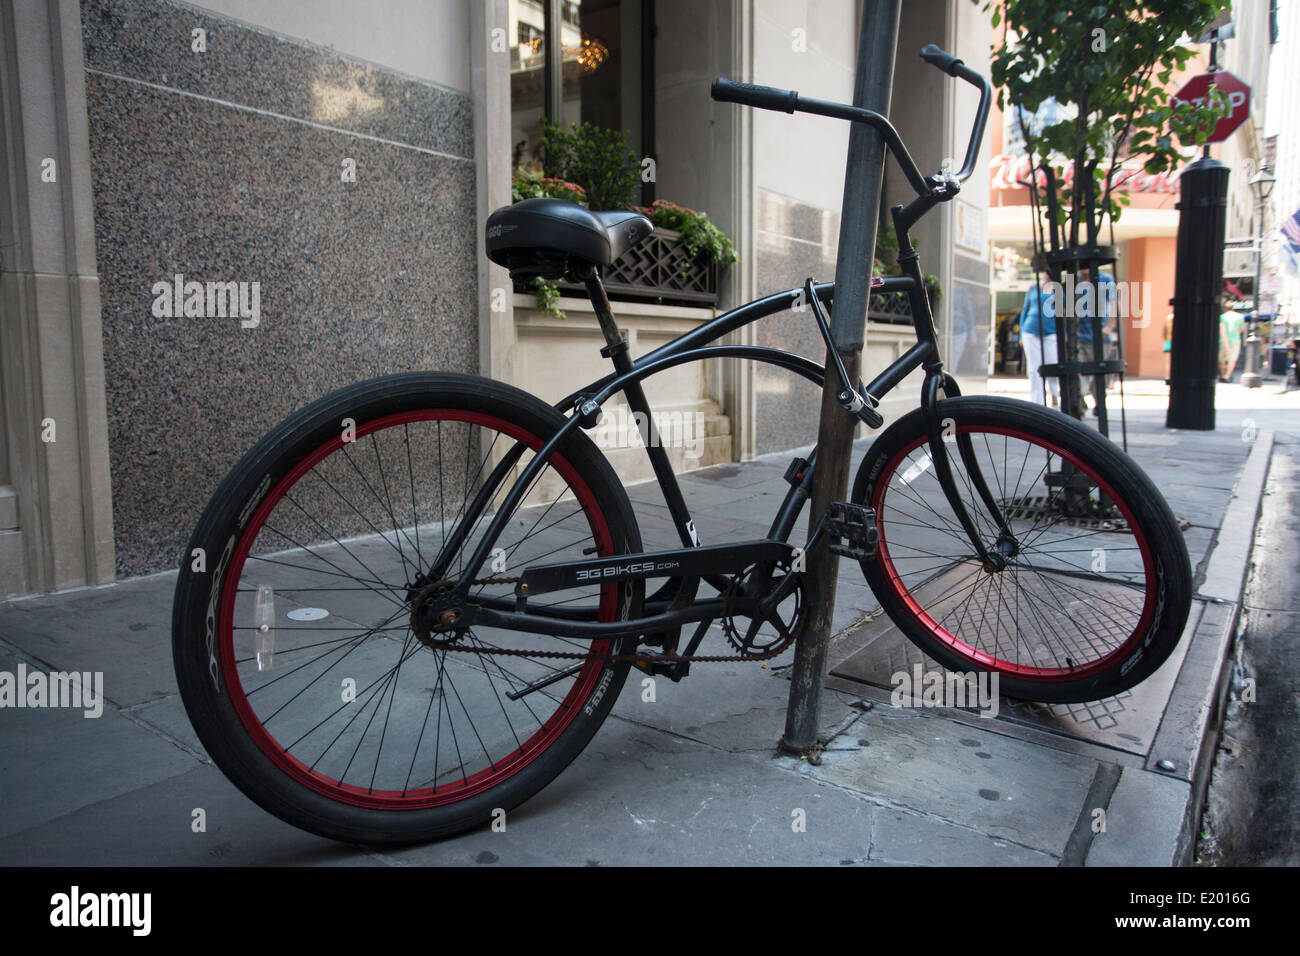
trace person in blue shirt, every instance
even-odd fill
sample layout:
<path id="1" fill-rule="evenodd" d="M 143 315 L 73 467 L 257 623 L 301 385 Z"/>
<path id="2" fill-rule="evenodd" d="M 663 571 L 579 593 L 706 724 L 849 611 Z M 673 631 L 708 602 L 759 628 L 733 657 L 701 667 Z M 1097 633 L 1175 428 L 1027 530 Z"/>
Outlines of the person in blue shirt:
<path id="1" fill-rule="evenodd" d="M 1115 279 L 1106 273 L 1101 271 L 1096 289 L 1093 290 L 1092 302 L 1100 307 L 1100 315 L 1103 321 L 1103 340 L 1108 343 L 1112 340 L 1114 333 L 1113 313 L 1116 296 Z M 1079 318 L 1078 338 L 1080 343 L 1092 344 L 1093 336 L 1092 311 L 1083 293 L 1086 284 L 1090 282 L 1090 269 L 1082 268 L 1079 272 L 1076 293 L 1079 300 L 1077 314 Z M 1085 352 L 1084 360 L 1092 360 L 1092 352 Z"/>
<path id="2" fill-rule="evenodd" d="M 1058 405 L 1060 400 L 1059 378 L 1053 377 L 1044 380 L 1039 371 L 1042 365 L 1057 363 L 1058 355 L 1054 307 L 1050 278 L 1046 273 L 1039 273 L 1039 282 L 1028 289 L 1019 318 L 1020 337 L 1029 383 L 1029 401 L 1048 406 L 1048 393 L 1053 397 L 1052 405 Z"/>
<path id="3" fill-rule="evenodd" d="M 1091 281 L 1091 270 L 1085 267 L 1079 270 L 1076 293 L 1078 324 L 1079 361 L 1094 361 L 1093 317 L 1094 308 L 1102 320 L 1103 358 L 1108 360 L 1117 357 L 1115 334 L 1115 307 L 1117 291 L 1114 278 L 1104 271 L 1099 273 L 1098 281 L 1090 296 L 1084 296 L 1084 290 Z M 1083 389 L 1084 394 L 1092 394 L 1092 386 L 1090 381 Z M 1106 379 L 1108 387 L 1116 376 L 1108 375 Z"/>

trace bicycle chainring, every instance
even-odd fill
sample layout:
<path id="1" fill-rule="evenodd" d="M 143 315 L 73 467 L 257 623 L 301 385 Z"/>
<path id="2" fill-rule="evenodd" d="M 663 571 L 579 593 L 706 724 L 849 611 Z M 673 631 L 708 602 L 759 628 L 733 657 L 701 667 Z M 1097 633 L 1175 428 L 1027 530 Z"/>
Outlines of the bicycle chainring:
<path id="1" fill-rule="evenodd" d="M 720 622 L 729 642 L 743 654 L 769 656 L 778 653 L 796 640 L 806 622 L 808 604 L 801 573 L 788 580 L 793 573 L 788 562 L 779 561 L 772 565 L 752 565 L 739 575 L 734 576 L 723 596 L 725 612 Z M 783 587 L 789 588 L 789 593 L 774 607 L 764 610 L 760 604 Z"/>

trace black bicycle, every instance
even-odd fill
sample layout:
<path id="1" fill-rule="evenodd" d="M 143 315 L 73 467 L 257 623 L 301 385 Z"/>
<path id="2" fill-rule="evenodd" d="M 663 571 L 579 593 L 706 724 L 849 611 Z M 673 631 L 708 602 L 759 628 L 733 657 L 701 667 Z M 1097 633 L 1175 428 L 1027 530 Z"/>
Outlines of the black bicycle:
<path id="1" fill-rule="evenodd" d="M 877 290 L 908 294 L 918 342 L 868 384 L 849 381 L 837 356 L 832 368 L 772 349 L 710 342 L 783 309 L 807 309 L 830 345 L 825 308 L 835 284 L 812 281 L 734 309 L 634 362 L 616 324 L 599 272 L 651 231 L 649 220 L 631 212 L 593 212 L 561 200 L 529 200 L 494 212 L 486 226 L 487 253 L 516 279 L 573 277 L 586 284 L 614 371 L 554 407 L 507 384 L 460 374 L 411 373 L 364 381 L 317 401 L 277 426 L 230 471 L 200 519 L 181 569 L 174 606 L 174 657 L 181 693 L 197 733 L 216 764 L 254 801 L 292 824 L 328 837 L 366 844 L 418 842 L 472 828 L 531 797 L 576 757 L 606 718 L 631 668 L 678 680 L 700 661 L 768 661 L 792 646 L 808 616 L 802 555 L 819 545 L 856 560 L 884 610 L 906 636 L 947 669 L 995 672 L 1005 695 L 1043 701 L 1082 701 L 1116 694 L 1149 676 L 1176 646 L 1190 607 L 1192 574 L 1179 526 L 1160 493 L 1128 455 L 1087 427 L 1055 411 L 1007 398 L 963 397 L 941 363 L 933 317 L 908 229 L 928 210 L 954 197 L 974 168 L 992 96 L 988 81 L 932 45 L 921 56 L 982 90 L 977 118 L 961 171 L 922 176 L 888 119 L 870 111 L 721 79 L 712 84 L 715 100 L 864 122 L 879 131 L 918 197 L 892 209 L 902 275 L 872 281 Z M 702 544 L 657 432 L 641 381 L 668 368 L 716 357 L 770 362 L 818 386 L 835 375 L 844 412 L 879 428 L 878 401 L 913 370 L 925 370 L 920 405 L 874 439 L 849 496 L 792 545 L 813 482 L 817 453 L 790 463 L 787 493 L 762 540 Z M 619 393 L 647 423 L 645 446 L 682 547 L 647 553 L 627 493 L 589 436 L 605 404 Z"/>

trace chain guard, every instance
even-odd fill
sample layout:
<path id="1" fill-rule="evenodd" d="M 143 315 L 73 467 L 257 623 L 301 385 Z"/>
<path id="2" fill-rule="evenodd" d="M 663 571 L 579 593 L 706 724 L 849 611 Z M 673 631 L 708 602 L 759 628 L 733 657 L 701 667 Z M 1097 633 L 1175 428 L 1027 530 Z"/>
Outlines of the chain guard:
<path id="1" fill-rule="evenodd" d="M 752 566 L 740 575 L 734 576 L 724 598 L 729 603 L 721 624 L 730 642 L 743 653 L 734 655 L 651 654 L 640 652 L 625 654 L 590 652 L 585 653 L 561 651 L 490 647 L 463 641 L 467 631 L 457 630 L 444 639 L 431 632 L 426 622 L 425 603 L 455 586 L 455 581 L 441 581 L 423 588 L 415 597 L 410 620 L 413 632 L 419 641 L 434 650 L 467 652 L 483 655 L 618 663 L 627 662 L 638 665 L 673 663 L 715 663 L 771 660 L 780 655 L 797 639 L 806 618 L 806 596 L 801 580 L 794 584 L 798 602 L 795 618 L 789 625 L 783 622 L 777 628 L 780 636 L 762 643 L 733 636 L 735 616 L 756 608 L 757 599 L 739 594 L 743 584 L 755 571 L 756 566 Z M 472 580 L 473 585 L 517 583 L 521 578 L 488 578 Z M 787 562 L 776 562 L 777 586 L 789 573 Z M 746 644 L 753 649 L 745 652 Z M 753 627 L 755 637 L 759 628 Z"/>

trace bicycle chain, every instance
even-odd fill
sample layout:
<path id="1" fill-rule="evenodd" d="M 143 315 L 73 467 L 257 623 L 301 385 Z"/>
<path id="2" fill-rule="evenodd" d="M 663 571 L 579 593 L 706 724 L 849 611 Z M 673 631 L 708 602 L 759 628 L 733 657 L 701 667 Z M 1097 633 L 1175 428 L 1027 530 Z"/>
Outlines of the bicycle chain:
<path id="1" fill-rule="evenodd" d="M 479 654 L 553 659 L 598 660 L 608 663 L 676 663 L 687 662 L 710 663 L 760 661 L 772 659 L 784 652 L 794 641 L 797 635 L 793 634 L 771 650 L 755 655 L 708 655 L 704 656 L 671 654 L 664 655 L 579 653 L 573 652 L 503 648 L 489 648 L 468 646 L 454 641 L 440 641 L 430 634 L 425 641 L 426 645 L 436 650 L 469 652 Z M 472 580 L 472 585 L 507 584 L 519 583 L 522 577 L 476 579 Z"/>

